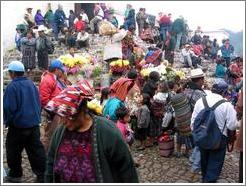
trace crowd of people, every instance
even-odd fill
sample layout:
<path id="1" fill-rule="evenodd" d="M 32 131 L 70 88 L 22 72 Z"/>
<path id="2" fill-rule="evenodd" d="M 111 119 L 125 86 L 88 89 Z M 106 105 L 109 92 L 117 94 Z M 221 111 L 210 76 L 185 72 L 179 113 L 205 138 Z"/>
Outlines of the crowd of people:
<path id="1" fill-rule="evenodd" d="M 86 183 L 97 182 L 113 182 L 124 183 L 139 182 L 136 168 L 141 165 L 133 159 L 131 152 L 135 142 L 137 151 L 143 151 L 158 144 L 163 134 L 167 134 L 171 137 L 175 135 L 175 158 L 185 156 L 191 164 L 192 173 L 201 174 L 203 183 L 216 182 L 219 178 L 224 162 L 226 151 L 232 151 L 235 141 L 237 127 L 239 131 L 236 144 L 240 152 L 239 173 L 239 182 L 243 181 L 243 142 L 243 131 L 242 126 L 243 108 L 242 57 L 233 58 L 233 47 L 228 39 L 223 41 L 223 46 L 219 47 L 216 40 L 210 41 L 208 36 L 201 36 L 201 27 L 197 28 L 192 38 L 186 21 L 181 16 L 172 22 L 171 14 L 158 13 L 157 25 L 150 22 L 145 8 L 141 8 L 135 17 L 135 11 L 131 5 L 127 5 L 124 22 L 119 31 L 113 39 L 115 44 L 120 43 L 121 57 L 130 61 L 130 67 L 107 87 L 102 87 L 100 102 L 104 110 L 100 116 L 92 109 L 88 107 L 88 102 L 94 98 L 95 94 L 94 89 L 87 80 L 80 80 L 74 84 L 68 81 L 65 72 L 64 65 L 58 58 L 49 63 L 48 54 L 54 53 L 54 44 L 45 33 L 45 27 L 52 28 L 55 39 L 61 41 L 60 30 L 65 37 L 65 43 L 70 49 L 69 54 L 74 56 L 74 48 L 89 47 L 89 35 L 97 33 L 100 21 L 106 19 L 118 28 L 118 22 L 112 10 L 107 8 L 105 3 L 95 4 L 94 17 L 90 22 L 84 10 L 77 16 L 72 10 L 67 18 L 60 4 L 54 15 L 50 3 L 44 17 L 39 9 L 34 18 L 29 7 L 24 18 L 27 23 L 17 26 L 16 47 L 22 51 L 22 61 L 13 61 L 7 66 L 12 81 L 7 87 L 4 93 L 3 104 L 4 123 L 8 129 L 6 141 L 7 164 L 9 169 L 7 179 L 11 182 L 20 182 L 23 174 L 21 163 L 23 149 L 25 149 L 33 171 L 37 176 L 37 182 L 59 183 L 68 182 Z M 189 77 L 182 80 L 177 76 L 173 79 L 163 80 L 159 71 L 151 71 L 147 79 L 143 79 L 140 74 L 143 65 L 150 64 L 157 66 L 161 64 L 163 59 L 168 60 L 170 67 L 179 62 L 174 61 L 174 51 L 180 52 L 184 59 L 184 66 L 191 69 Z M 216 81 L 210 86 L 206 85 L 206 77 L 203 71 L 201 61 L 205 58 L 217 64 L 215 73 Z M 31 80 L 26 77 L 36 66 L 36 50 L 38 58 L 38 67 L 44 71 L 38 89 Z M 141 49 L 134 40 L 137 22 L 138 28 L 138 36 L 145 41 L 156 45 L 149 48 L 146 56 L 142 56 Z M 41 112 L 45 113 L 45 134 L 44 139 L 41 143 L 40 134 Z M 154 35 L 155 28 L 159 26 L 159 34 Z M 207 135 L 208 131 L 214 134 L 217 138 Z M 35 40 L 35 28 L 39 36 Z M 223 56 L 217 56 L 220 49 Z M 185 152 L 181 150 L 185 145 Z M 66 18 L 69 24 L 65 25 Z"/>

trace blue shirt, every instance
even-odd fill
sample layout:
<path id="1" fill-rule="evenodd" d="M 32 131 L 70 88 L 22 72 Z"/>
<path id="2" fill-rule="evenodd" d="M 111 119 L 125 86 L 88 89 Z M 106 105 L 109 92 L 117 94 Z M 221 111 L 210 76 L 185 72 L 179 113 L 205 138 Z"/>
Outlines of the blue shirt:
<path id="1" fill-rule="evenodd" d="M 115 112 L 117 109 L 118 108 L 122 106 L 124 106 L 124 102 L 123 102 L 120 100 L 116 98 L 111 98 L 106 102 L 106 106 L 105 104 L 103 111 L 103 116 L 105 117 L 109 117 L 109 119 L 115 122 L 116 122 L 118 118 L 116 117 Z"/>
<path id="2" fill-rule="evenodd" d="M 8 126 L 12 125 L 18 128 L 30 128 L 36 126 L 38 126 L 41 121 L 41 107 L 39 95 L 37 87 L 35 86 L 33 82 L 25 77 L 16 77 L 18 78 L 14 78 L 12 82 L 8 85 L 5 91 L 3 99 L 3 105 L 4 123 Z"/>

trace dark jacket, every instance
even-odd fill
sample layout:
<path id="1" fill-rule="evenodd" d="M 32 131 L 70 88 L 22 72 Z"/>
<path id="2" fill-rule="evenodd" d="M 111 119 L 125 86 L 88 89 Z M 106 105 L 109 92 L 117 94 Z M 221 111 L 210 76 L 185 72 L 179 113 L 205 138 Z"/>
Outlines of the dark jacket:
<path id="1" fill-rule="evenodd" d="M 96 181 L 99 183 L 129 183 L 138 182 L 138 178 L 136 170 L 134 166 L 133 158 L 130 153 L 127 145 L 123 139 L 120 132 L 116 127 L 114 123 L 104 118 L 95 116 L 92 130 L 92 143 L 93 149 L 92 154 L 94 162 L 94 166 L 96 171 Z M 52 138 L 49 151 L 48 153 L 47 164 L 45 175 L 45 182 L 54 182 L 55 178 L 54 176 L 53 169 L 57 151 L 65 130 L 65 126 L 62 126 L 57 129 Z"/>
<path id="2" fill-rule="evenodd" d="M 155 95 L 155 91 L 157 90 L 158 86 L 158 85 L 155 81 L 151 80 L 147 81 L 147 82 L 143 87 L 142 93 L 144 93 L 149 94 L 151 98 Z"/>
<path id="3" fill-rule="evenodd" d="M 3 99 L 4 122 L 6 126 L 10 126 L 12 125 L 18 128 L 30 128 L 36 126 L 38 126 L 41 121 L 41 108 L 38 90 L 32 81 L 27 79 L 26 77 L 17 77 L 8 85 L 5 91 Z"/>
<path id="4" fill-rule="evenodd" d="M 64 25 L 65 23 L 66 16 L 65 15 L 64 11 L 62 10 L 57 9 L 55 12 L 54 16 L 54 20 L 57 25 Z"/>
<path id="5" fill-rule="evenodd" d="M 45 21 L 44 18 L 41 13 L 37 13 L 35 16 L 35 21 L 36 25 L 44 25 Z"/>
<path id="6" fill-rule="evenodd" d="M 172 25 L 172 29 L 171 30 L 177 34 L 180 33 L 184 33 L 185 31 L 185 24 L 183 19 L 179 18 L 175 20 Z"/>

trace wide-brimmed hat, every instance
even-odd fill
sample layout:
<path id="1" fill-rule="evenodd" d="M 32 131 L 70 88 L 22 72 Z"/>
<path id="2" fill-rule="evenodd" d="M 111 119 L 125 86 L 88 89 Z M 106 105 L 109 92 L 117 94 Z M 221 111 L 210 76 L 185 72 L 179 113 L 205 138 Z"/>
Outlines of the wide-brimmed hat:
<path id="1" fill-rule="evenodd" d="M 191 70 L 191 74 L 190 78 L 192 79 L 197 78 L 201 78 L 205 76 L 203 71 L 201 70 L 203 69 L 198 68 L 197 69 L 193 69 Z"/>
<path id="2" fill-rule="evenodd" d="M 126 37 L 127 33 L 128 32 L 124 29 L 121 29 L 120 31 L 112 36 L 112 41 L 114 42 L 118 42 L 122 40 Z"/>

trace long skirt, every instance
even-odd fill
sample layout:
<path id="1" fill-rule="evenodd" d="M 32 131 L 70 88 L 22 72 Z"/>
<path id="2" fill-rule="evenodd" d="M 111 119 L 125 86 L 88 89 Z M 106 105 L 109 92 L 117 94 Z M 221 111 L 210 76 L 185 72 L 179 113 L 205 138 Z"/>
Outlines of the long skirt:
<path id="1" fill-rule="evenodd" d="M 42 69 L 48 70 L 49 62 L 48 56 L 48 52 L 46 51 L 38 51 L 38 66 L 41 70 Z"/>
<path id="2" fill-rule="evenodd" d="M 29 69 L 34 69 L 36 66 L 35 48 L 36 47 L 25 47 L 25 48 L 22 52 L 22 63 L 23 63 L 26 70 Z"/>
<path id="3" fill-rule="evenodd" d="M 162 118 L 151 117 L 149 126 L 148 131 L 148 136 L 151 137 L 159 137 L 162 133 Z"/>
<path id="4" fill-rule="evenodd" d="M 177 144 L 182 145 L 184 144 L 187 150 L 188 149 L 192 149 L 194 147 L 193 142 L 193 140 L 192 135 L 187 135 L 189 136 L 180 135 L 178 132 L 177 137 Z"/>

